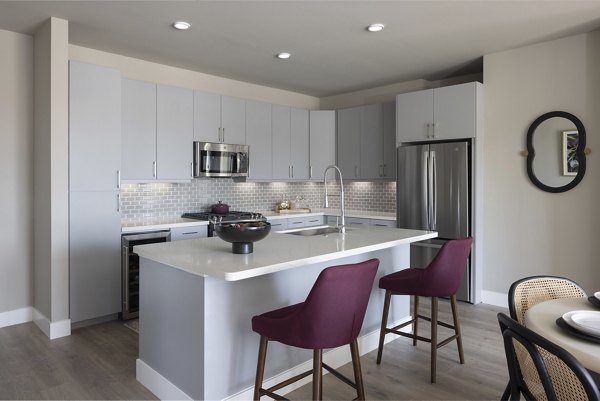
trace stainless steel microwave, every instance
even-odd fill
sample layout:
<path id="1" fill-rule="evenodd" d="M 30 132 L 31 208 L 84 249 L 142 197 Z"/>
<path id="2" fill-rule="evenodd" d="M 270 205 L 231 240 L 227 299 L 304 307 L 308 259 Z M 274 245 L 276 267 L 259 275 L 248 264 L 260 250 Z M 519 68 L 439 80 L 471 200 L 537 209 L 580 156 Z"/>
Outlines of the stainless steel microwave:
<path id="1" fill-rule="evenodd" d="M 248 161 L 249 147 L 246 145 L 242 145 L 202 142 L 196 141 L 193 144 L 194 168 L 194 177 L 244 177 L 248 175 L 248 169 L 249 159 Z"/>

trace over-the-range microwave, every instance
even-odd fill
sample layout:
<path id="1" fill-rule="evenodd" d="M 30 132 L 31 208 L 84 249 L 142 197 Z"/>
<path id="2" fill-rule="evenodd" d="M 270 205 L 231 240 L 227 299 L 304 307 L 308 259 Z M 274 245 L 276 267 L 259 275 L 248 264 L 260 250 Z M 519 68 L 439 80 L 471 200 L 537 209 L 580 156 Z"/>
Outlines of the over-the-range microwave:
<path id="1" fill-rule="evenodd" d="M 194 141 L 193 145 L 194 169 L 194 177 L 244 177 L 248 176 L 248 168 L 249 162 L 248 158 L 249 152 L 249 146 L 244 145 L 204 142 Z"/>

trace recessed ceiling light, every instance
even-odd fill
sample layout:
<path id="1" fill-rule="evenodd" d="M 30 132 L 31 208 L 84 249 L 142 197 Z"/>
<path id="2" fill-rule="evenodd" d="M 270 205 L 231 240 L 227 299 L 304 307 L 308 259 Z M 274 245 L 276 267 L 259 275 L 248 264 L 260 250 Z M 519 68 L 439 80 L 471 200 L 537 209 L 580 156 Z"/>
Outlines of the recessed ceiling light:
<path id="1" fill-rule="evenodd" d="M 276 55 L 277 58 L 282 59 L 289 59 L 291 56 L 291 54 L 287 52 L 281 52 Z"/>
<path id="2" fill-rule="evenodd" d="M 370 32 L 379 32 L 383 30 L 385 26 L 383 25 L 385 24 L 378 23 L 377 23 L 369 25 L 366 29 Z"/>
<path id="3" fill-rule="evenodd" d="M 178 21 L 173 23 L 173 27 L 176 29 L 181 30 L 186 30 L 190 28 L 191 26 L 191 24 L 187 22 L 183 21 Z"/>

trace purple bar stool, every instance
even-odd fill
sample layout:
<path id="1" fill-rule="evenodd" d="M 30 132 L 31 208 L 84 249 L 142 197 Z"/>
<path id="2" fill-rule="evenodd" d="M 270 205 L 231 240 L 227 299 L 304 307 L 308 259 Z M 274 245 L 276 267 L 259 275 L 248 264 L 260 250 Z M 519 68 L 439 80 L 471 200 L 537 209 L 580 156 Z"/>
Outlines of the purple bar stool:
<path id="1" fill-rule="evenodd" d="M 254 400 L 259 400 L 262 394 L 280 400 L 286 400 L 274 392 L 311 374 L 313 375 L 313 400 L 322 400 L 322 367 L 335 376 L 356 389 L 359 400 L 365 400 L 357 341 L 358 335 L 361 329 L 374 280 L 379 264 L 379 259 L 371 259 L 364 262 L 328 267 L 321 272 L 304 302 L 265 313 L 252 318 L 252 330 L 261 335 L 254 394 Z M 262 388 L 268 341 L 276 341 L 290 346 L 313 350 L 313 369 L 305 372 L 267 389 Z M 333 348 L 350 344 L 354 373 L 354 382 L 322 362 L 322 351 L 326 348 Z"/>
<path id="2" fill-rule="evenodd" d="M 436 357 L 438 348 L 456 339 L 458 348 L 460 363 L 464 364 L 464 358 L 461 335 L 456 302 L 456 294 L 465 271 L 473 239 L 469 237 L 464 239 L 447 241 L 427 267 L 423 269 L 411 268 L 405 269 L 382 277 L 379 282 L 379 287 L 386 290 L 380 335 L 377 358 L 377 364 L 381 363 L 385 334 L 392 333 L 413 339 L 413 346 L 415 346 L 418 340 L 431 343 L 431 384 L 436 382 Z M 387 328 L 387 324 L 391 295 L 414 295 L 414 312 L 411 320 L 391 328 Z M 454 325 L 438 321 L 438 297 L 450 297 Z M 432 297 L 432 302 L 431 318 L 418 314 L 419 296 Z M 418 317 L 431 322 L 431 338 L 418 336 Z M 438 343 L 437 340 L 437 324 L 454 330 L 456 334 Z M 406 333 L 399 331 L 402 327 L 414 323 L 413 333 Z"/>

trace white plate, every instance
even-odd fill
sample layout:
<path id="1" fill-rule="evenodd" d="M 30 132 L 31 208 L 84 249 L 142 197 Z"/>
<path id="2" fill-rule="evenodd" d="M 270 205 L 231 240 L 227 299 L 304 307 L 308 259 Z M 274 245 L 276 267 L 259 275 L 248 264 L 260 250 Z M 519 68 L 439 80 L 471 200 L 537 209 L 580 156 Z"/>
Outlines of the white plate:
<path id="1" fill-rule="evenodd" d="M 600 312 L 594 311 L 579 310 L 577 311 L 572 311 L 568 312 L 563 315 L 563 320 L 572 327 L 580 331 L 585 333 L 596 337 L 600 337 Z"/>
<path id="2" fill-rule="evenodd" d="M 595 298 L 598 298 L 596 299 L 600 300 L 600 290 L 599 292 L 595 292 L 594 294 Z"/>

